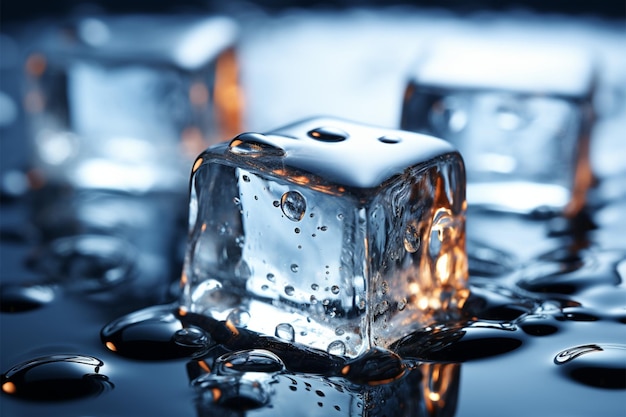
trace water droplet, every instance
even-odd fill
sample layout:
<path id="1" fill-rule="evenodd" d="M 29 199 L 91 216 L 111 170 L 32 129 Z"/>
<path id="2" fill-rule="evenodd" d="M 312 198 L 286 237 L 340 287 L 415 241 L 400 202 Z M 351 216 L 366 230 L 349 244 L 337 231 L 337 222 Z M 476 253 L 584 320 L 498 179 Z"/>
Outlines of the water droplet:
<path id="1" fill-rule="evenodd" d="M 194 327 L 190 327 L 188 328 L 184 328 L 176 331 L 173 337 L 174 342 L 184 348 L 194 349 L 198 351 L 196 354 L 209 347 L 212 343 L 210 339 L 206 333 L 202 330 Z"/>
<path id="2" fill-rule="evenodd" d="M 244 182 L 250 182 L 250 179 L 248 175 L 243 175 L 242 178 Z"/>
<path id="3" fill-rule="evenodd" d="M 95 357 L 71 354 L 55 354 L 34 359 L 13 367 L 2 375 L 2 389 L 4 393 L 20 398 L 38 401 L 61 401 L 70 400 L 92 396 L 96 396 L 114 388 L 107 376 L 99 373 L 104 363 Z"/>
<path id="4" fill-rule="evenodd" d="M 274 207 L 278 207 L 280 206 L 280 202 L 278 200 L 274 200 L 272 204 L 273 204 Z"/>
<path id="5" fill-rule="evenodd" d="M 176 306 L 170 305 L 159 305 L 140 310 L 119 318 L 104 326 L 100 333 L 102 342 L 110 350 L 122 356 L 144 360 L 158 360 L 190 357 L 205 346 L 186 346 L 176 343 L 174 335 L 184 327 L 175 315 Z"/>
<path id="6" fill-rule="evenodd" d="M 420 235 L 415 224 L 410 222 L 407 226 L 404 237 L 404 246 L 407 252 L 411 253 L 415 253 L 419 249 L 421 240 L 420 239 Z"/>
<path id="7" fill-rule="evenodd" d="M 599 388 L 612 389 L 626 389 L 626 345 L 599 344 L 590 344 L 578 346 L 563 350 L 555 356 L 554 361 L 565 375 L 574 380 L 585 385 Z"/>
<path id="8" fill-rule="evenodd" d="M 327 352 L 330 354 L 340 356 L 345 355 L 346 351 L 346 347 L 344 343 L 341 341 L 337 340 L 330 343 L 327 348 Z"/>
<path id="9" fill-rule="evenodd" d="M 275 275 L 271 273 L 268 273 L 266 276 L 267 280 L 271 282 L 275 282 Z"/>
<path id="10" fill-rule="evenodd" d="M 36 285 L 31 285 L 3 284 L 0 288 L 0 311 L 6 313 L 16 313 L 34 310 L 47 304 L 55 298 L 55 292 L 51 287 Z"/>
<path id="11" fill-rule="evenodd" d="M 285 290 L 285 292 L 288 296 L 292 296 L 294 294 L 295 290 L 293 286 L 289 285 L 287 285 L 284 290 Z"/>
<path id="12" fill-rule="evenodd" d="M 300 267 L 296 264 L 291 264 L 290 268 L 292 272 L 296 273 L 297 271 L 298 273 L 299 268 Z"/>
<path id="13" fill-rule="evenodd" d="M 307 132 L 308 136 L 314 139 L 325 142 L 339 142 L 345 140 L 349 137 L 348 133 L 338 128 L 332 127 L 320 127 Z"/>
<path id="14" fill-rule="evenodd" d="M 239 205 L 240 203 L 240 199 L 239 197 L 235 197 L 233 198 L 233 202 L 235 205 Z"/>
<path id="15" fill-rule="evenodd" d="M 337 285 L 333 285 L 331 288 L 331 292 L 334 294 L 338 294 L 340 290 L 340 289 Z"/>
<path id="16" fill-rule="evenodd" d="M 295 338 L 295 330 L 290 324 L 286 323 L 281 323 L 276 326 L 275 331 L 275 336 L 283 340 L 290 342 L 294 342 Z"/>
<path id="17" fill-rule="evenodd" d="M 218 367 L 218 372 L 224 374 L 230 374 L 234 372 L 242 373 L 249 372 L 259 372 L 270 373 L 279 372 L 284 369 L 284 365 L 281 359 L 273 353 L 269 351 L 260 349 L 247 350 L 237 351 L 223 355 L 216 360 Z"/>
<path id="18" fill-rule="evenodd" d="M 401 138 L 397 136 L 385 135 L 380 137 L 379 136 L 378 141 L 379 141 L 386 144 L 396 144 L 401 142 L 402 140 Z"/>
<path id="19" fill-rule="evenodd" d="M 237 327 L 245 328 L 247 325 L 251 317 L 250 313 L 246 309 L 242 308 L 234 308 L 228 315 L 226 320 L 230 322 Z"/>
<path id="20" fill-rule="evenodd" d="M 291 220 L 296 222 L 301 220 L 304 216 L 306 209 L 306 201 L 304 197 L 299 192 L 295 191 L 290 191 L 283 194 L 281 198 L 281 208 L 286 217 Z"/>
<path id="21" fill-rule="evenodd" d="M 297 235 L 298 234 L 301 232 L 300 228 L 295 228 L 294 231 Z"/>
<path id="22" fill-rule="evenodd" d="M 318 227 L 318 230 L 325 231 L 329 230 L 328 229 L 328 227 L 326 226 L 325 226 Z"/>
<path id="23" fill-rule="evenodd" d="M 234 138 L 229 144 L 229 151 L 235 154 L 253 157 L 268 156 L 276 156 L 280 157 L 286 154 L 284 150 L 269 143 L 267 137 L 261 134 L 255 133 L 243 133 Z"/>
<path id="24" fill-rule="evenodd" d="M 398 311 L 401 311 L 405 309 L 407 304 L 407 300 L 408 299 L 404 298 L 399 301 L 398 302 L 397 307 Z"/>

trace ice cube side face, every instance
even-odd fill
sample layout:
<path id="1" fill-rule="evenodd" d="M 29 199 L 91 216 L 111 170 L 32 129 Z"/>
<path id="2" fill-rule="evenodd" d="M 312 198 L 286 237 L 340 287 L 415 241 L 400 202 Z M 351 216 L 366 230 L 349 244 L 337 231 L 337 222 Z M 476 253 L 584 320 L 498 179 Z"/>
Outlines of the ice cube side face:
<path id="1" fill-rule="evenodd" d="M 403 129 L 434 135 L 449 141 L 463 154 L 468 176 L 467 192 L 469 205 L 526 214 L 538 209 L 574 215 L 584 206 L 586 192 L 592 181 L 589 159 L 590 134 L 593 118 L 592 104 L 595 81 L 595 66 L 587 51 L 563 46 L 527 45 L 502 41 L 471 39 L 440 43 L 433 46 L 411 73 L 404 96 L 401 125 Z"/>
<path id="2" fill-rule="evenodd" d="M 424 135 L 373 128 L 334 119 L 311 119 L 265 135 L 244 134 L 229 143 L 207 149 L 195 163 L 191 179 L 190 232 L 183 274 L 181 304 L 186 308 L 252 330 L 340 355 L 356 356 L 374 345 L 383 347 L 437 319 L 453 317 L 468 296 L 464 230 L 465 222 L 464 166 L 461 156 L 445 142 Z M 326 137 L 313 135 L 318 131 L 329 133 Z"/>
<path id="3" fill-rule="evenodd" d="M 69 27 L 54 27 L 43 33 L 25 62 L 25 108 L 32 138 L 33 162 L 48 182 L 88 189 L 95 188 L 128 191 L 171 191 L 183 189 L 188 180 L 188 167 L 198 153 L 225 134 L 231 135 L 239 131 L 240 110 L 236 96 L 238 87 L 235 24 L 226 18 L 162 18 L 143 16 L 80 19 Z"/>

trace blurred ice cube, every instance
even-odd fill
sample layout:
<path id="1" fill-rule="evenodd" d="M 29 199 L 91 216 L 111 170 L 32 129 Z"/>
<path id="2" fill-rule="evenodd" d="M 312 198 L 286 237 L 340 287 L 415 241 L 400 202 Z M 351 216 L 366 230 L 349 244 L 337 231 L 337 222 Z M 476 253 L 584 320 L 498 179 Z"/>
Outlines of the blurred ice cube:
<path id="1" fill-rule="evenodd" d="M 590 132 L 593 118 L 592 102 L 596 79 L 595 66 L 589 51 L 570 45 L 554 45 L 524 41 L 495 35 L 490 39 L 469 36 L 455 39 L 443 39 L 429 46 L 411 72 L 404 98 L 401 127 L 405 129 L 435 135 L 453 143 L 463 155 L 467 168 L 469 205 L 527 214 L 540 208 L 573 216 L 584 206 L 586 192 L 592 181 L 589 159 Z"/>
<path id="2" fill-rule="evenodd" d="M 184 189 L 191 161 L 205 147 L 240 130 L 240 105 L 235 50 L 237 28 L 234 22 L 225 17 L 200 17 L 132 15 L 128 16 L 83 18 L 70 24 L 41 30 L 25 62 L 26 81 L 25 104 L 34 144 L 34 163 L 50 182 L 73 185 L 77 187 L 137 191 Z"/>

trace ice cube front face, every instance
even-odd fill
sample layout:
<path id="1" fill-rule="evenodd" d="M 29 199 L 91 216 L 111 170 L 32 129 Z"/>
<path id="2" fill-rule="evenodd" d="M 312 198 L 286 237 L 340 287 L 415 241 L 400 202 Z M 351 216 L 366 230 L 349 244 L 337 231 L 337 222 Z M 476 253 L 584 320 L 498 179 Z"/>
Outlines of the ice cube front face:
<path id="1" fill-rule="evenodd" d="M 592 121 L 592 100 L 595 76 L 593 62 L 586 52 L 563 45 L 551 46 L 516 42 L 510 39 L 498 40 L 467 37 L 454 40 L 442 40 L 427 50 L 411 74 L 404 97 L 401 127 L 408 130 L 435 135 L 451 142 L 463 155 L 466 164 L 468 180 L 467 192 L 469 205 L 527 214 L 539 208 L 574 216 L 584 205 L 586 192 L 592 181 L 589 165 L 589 138 Z"/>
<path id="2" fill-rule="evenodd" d="M 340 355 L 355 356 L 374 346 L 386 347 L 399 338 L 427 325 L 433 320 L 454 316 L 468 295 L 465 244 L 465 176 L 462 158 L 446 141 L 415 133 L 370 127 L 335 119 L 317 118 L 297 123 L 266 134 L 245 133 L 226 143 L 209 148 L 195 162 L 191 178 L 190 233 L 181 284 L 184 288 L 181 303 L 183 307 L 242 327 Z"/>
<path id="3" fill-rule="evenodd" d="M 43 30 L 25 62 L 25 107 L 32 133 L 33 162 L 49 182 L 67 184 L 80 188 L 95 188 L 131 191 L 171 190 L 183 189 L 188 180 L 188 166 L 199 153 L 225 134 L 233 135 L 239 132 L 240 112 L 235 49 L 237 26 L 228 18 L 159 17 L 138 15 L 134 16 L 82 18 L 69 25 Z"/>

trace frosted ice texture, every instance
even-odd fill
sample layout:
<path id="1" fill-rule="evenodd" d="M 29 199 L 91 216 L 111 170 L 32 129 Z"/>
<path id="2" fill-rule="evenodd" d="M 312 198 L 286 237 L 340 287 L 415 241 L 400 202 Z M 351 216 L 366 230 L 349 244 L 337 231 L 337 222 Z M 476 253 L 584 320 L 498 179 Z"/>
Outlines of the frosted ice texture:
<path id="1" fill-rule="evenodd" d="M 393 341 L 435 320 L 453 315 L 466 298 L 467 263 L 465 253 L 465 177 L 462 158 L 448 143 L 425 135 L 370 127 L 334 119 L 310 119 L 264 135 L 248 133 L 203 152 L 195 163 L 191 179 L 190 234 L 182 279 L 184 307 L 259 332 L 342 355 L 355 356 L 374 346 L 388 347 Z"/>

